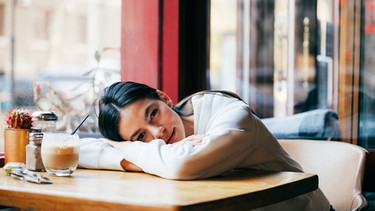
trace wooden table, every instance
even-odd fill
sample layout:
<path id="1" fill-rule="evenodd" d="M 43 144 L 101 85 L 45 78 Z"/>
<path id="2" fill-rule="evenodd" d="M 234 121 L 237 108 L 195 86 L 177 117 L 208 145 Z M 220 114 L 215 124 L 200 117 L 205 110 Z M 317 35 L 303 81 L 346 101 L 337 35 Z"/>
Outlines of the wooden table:
<path id="1" fill-rule="evenodd" d="M 235 171 L 222 176 L 203 180 L 183 181 L 169 180 L 143 173 L 91 170 L 77 169 L 71 177 L 57 177 L 51 176 L 46 173 L 41 173 L 53 180 L 53 184 L 37 184 L 15 179 L 6 175 L 4 170 L 0 168 L 0 205 L 34 209 L 53 210 L 159 210 L 229 210 L 240 210 L 256 208 L 291 198 L 318 189 L 318 179 L 317 175 L 305 173 L 285 172 L 270 172 L 246 170 Z"/>

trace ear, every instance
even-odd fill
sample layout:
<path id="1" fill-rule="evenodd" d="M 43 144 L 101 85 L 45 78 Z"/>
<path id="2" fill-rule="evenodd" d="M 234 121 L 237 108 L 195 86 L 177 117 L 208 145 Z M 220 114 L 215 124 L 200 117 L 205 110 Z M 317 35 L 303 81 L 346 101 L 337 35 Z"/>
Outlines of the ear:
<path id="1" fill-rule="evenodd" d="M 173 106 L 173 102 L 169 96 L 165 93 L 159 90 L 157 90 L 157 92 L 162 100 L 170 107 L 171 107 Z"/>

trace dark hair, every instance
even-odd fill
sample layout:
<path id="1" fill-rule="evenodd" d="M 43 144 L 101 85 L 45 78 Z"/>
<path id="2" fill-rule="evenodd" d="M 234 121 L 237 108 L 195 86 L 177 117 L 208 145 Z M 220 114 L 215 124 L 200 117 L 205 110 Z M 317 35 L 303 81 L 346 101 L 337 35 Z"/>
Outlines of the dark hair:
<path id="1" fill-rule="evenodd" d="M 119 122 L 121 110 L 120 109 L 140 99 L 148 98 L 153 99 L 161 99 L 156 89 L 150 87 L 144 84 L 129 81 L 125 82 L 117 82 L 104 89 L 104 93 L 99 102 L 99 118 L 98 116 L 99 124 L 99 129 L 102 135 L 107 138 L 116 141 L 123 141 L 119 133 Z"/>

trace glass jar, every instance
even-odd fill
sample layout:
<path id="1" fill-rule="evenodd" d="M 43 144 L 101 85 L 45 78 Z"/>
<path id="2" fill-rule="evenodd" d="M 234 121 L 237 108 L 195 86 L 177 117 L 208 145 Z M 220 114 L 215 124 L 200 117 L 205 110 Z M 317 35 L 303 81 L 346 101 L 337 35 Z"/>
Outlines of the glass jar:
<path id="1" fill-rule="evenodd" d="M 36 129 L 41 129 L 42 132 L 55 132 L 56 130 L 56 123 L 58 119 L 58 117 L 55 113 L 48 111 L 37 111 L 32 113 L 33 123 L 33 128 Z"/>

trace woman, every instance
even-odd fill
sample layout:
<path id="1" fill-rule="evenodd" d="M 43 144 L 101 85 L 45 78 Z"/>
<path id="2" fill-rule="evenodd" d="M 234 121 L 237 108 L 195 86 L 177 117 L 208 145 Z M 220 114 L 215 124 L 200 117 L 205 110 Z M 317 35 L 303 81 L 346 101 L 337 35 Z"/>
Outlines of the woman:
<path id="1" fill-rule="evenodd" d="M 142 84 L 131 82 L 117 82 L 108 87 L 100 101 L 99 128 L 103 136 L 111 141 L 88 139 L 82 139 L 80 158 L 80 166 L 88 168 L 101 168 L 134 171 L 142 171 L 162 177 L 172 179 L 186 180 L 213 177 L 237 168 L 247 168 L 276 171 L 302 171 L 298 163 L 291 159 L 278 142 L 246 104 L 237 95 L 227 92 L 204 91 L 190 96 L 174 106 L 170 98 L 165 93 Z M 263 210 L 330 210 L 329 201 L 319 189 L 313 192 L 273 205 L 260 209 Z"/>

